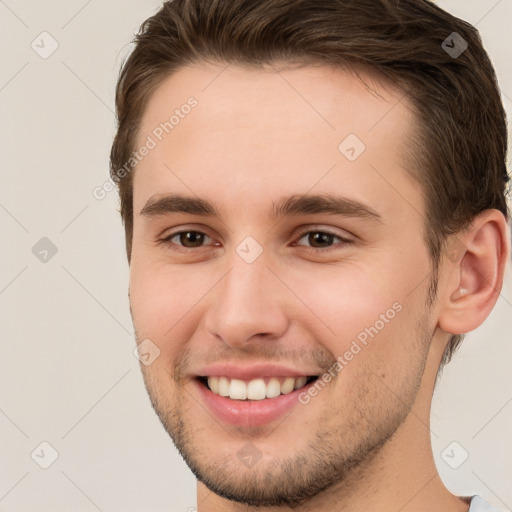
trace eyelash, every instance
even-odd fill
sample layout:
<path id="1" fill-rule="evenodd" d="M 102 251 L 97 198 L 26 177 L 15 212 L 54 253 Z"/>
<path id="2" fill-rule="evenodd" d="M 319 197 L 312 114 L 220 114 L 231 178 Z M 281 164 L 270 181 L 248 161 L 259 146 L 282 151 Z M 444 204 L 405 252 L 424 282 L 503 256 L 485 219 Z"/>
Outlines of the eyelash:
<path id="1" fill-rule="evenodd" d="M 211 238 L 206 233 L 196 230 L 188 229 L 190 230 L 183 230 L 172 233 L 158 242 L 171 248 L 173 251 L 181 253 L 187 253 L 191 251 L 203 248 L 203 246 L 192 248 L 177 248 L 179 247 L 184 247 L 170 241 L 177 236 L 184 233 L 193 233 L 205 235 L 207 237 Z M 339 235 L 327 230 L 307 230 L 302 232 L 301 232 L 295 240 L 296 242 L 301 240 L 305 236 L 312 233 L 323 234 L 339 239 L 340 241 L 339 245 L 348 245 L 353 243 L 353 241 L 342 237 Z M 328 252 L 339 249 L 342 247 L 316 248 L 312 247 L 302 246 L 310 251 L 317 252 Z"/>

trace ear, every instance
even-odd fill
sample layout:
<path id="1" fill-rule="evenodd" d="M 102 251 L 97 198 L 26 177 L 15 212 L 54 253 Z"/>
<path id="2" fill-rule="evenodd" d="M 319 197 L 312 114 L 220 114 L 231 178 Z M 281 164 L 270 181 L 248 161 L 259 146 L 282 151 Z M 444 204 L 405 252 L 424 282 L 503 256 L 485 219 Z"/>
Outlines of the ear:
<path id="1" fill-rule="evenodd" d="M 450 237 L 443 259 L 443 267 L 441 271 L 447 274 L 438 324 L 441 329 L 452 334 L 463 334 L 475 329 L 483 323 L 493 308 L 501 291 L 505 272 L 510 252 L 509 230 L 505 216 L 495 208 L 482 212 L 474 218 L 472 224 L 466 229 Z"/>

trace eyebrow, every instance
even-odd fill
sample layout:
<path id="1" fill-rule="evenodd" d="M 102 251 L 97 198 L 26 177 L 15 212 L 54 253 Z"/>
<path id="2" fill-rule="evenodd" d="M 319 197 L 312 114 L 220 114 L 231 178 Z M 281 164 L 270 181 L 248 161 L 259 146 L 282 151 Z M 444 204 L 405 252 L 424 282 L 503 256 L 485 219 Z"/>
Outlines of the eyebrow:
<path id="1" fill-rule="evenodd" d="M 329 194 L 316 194 L 314 195 L 292 195 L 281 199 L 276 203 L 272 203 L 270 218 L 274 220 L 282 216 L 295 216 L 313 214 L 326 214 L 368 219 L 383 222 L 380 214 L 370 206 L 361 202 L 341 196 Z M 178 213 L 221 218 L 220 214 L 214 203 L 202 198 L 173 194 L 155 195 L 150 198 L 140 212 L 140 215 L 151 217 L 160 216 L 173 213 Z"/>

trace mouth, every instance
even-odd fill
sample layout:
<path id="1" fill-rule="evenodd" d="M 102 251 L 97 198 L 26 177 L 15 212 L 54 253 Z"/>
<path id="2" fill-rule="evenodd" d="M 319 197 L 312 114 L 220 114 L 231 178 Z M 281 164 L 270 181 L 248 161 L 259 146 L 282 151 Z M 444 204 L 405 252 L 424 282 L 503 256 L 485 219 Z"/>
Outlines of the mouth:
<path id="1" fill-rule="evenodd" d="M 243 364 L 232 361 L 224 361 L 200 368 L 196 374 L 192 376 L 192 387 L 199 401 L 204 404 L 212 417 L 223 423 L 243 428 L 264 427 L 291 414 L 292 410 L 302 403 L 300 397 L 315 385 L 321 375 L 317 368 L 299 369 L 290 365 L 257 361 Z M 300 408 L 300 414 L 311 414 L 316 408 Z"/>
<path id="2" fill-rule="evenodd" d="M 209 390 L 215 395 L 238 401 L 259 401 L 263 400 L 274 399 L 282 395 L 287 395 L 299 390 L 307 386 L 318 379 L 318 375 L 311 376 L 289 377 L 261 377 L 249 380 L 244 380 L 222 376 L 199 376 L 197 379 L 201 385 Z"/>

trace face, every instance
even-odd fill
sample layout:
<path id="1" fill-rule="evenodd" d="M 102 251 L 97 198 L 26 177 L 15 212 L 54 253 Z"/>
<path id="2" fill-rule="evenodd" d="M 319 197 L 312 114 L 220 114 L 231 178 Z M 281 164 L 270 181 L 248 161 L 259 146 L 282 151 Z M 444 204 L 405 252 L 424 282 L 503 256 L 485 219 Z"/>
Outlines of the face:
<path id="1" fill-rule="evenodd" d="M 423 235 L 424 203 L 419 185 L 410 179 L 404 163 L 404 142 L 413 128 L 414 118 L 401 92 L 367 77 L 380 94 L 371 94 L 359 78 L 346 71 L 323 66 L 280 70 L 207 64 L 185 67 L 168 78 L 152 95 L 144 113 L 138 144 L 152 146 L 138 165 L 134 177 L 134 225 L 130 277 L 130 306 L 138 343 L 145 342 L 158 357 L 141 368 L 154 409 L 196 477 L 218 495 L 252 505 L 296 504 L 339 482 L 371 462 L 408 417 L 420 387 L 434 324 L 426 306 L 431 266 Z M 161 128 L 173 113 L 172 128 Z"/>

